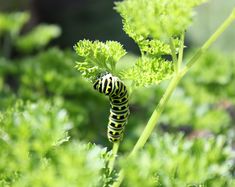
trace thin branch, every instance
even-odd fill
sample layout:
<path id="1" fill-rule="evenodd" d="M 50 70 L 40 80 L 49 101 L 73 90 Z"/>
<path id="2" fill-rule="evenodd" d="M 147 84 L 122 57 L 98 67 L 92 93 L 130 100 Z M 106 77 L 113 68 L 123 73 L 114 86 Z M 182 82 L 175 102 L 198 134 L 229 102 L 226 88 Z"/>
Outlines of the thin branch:
<path id="1" fill-rule="evenodd" d="M 177 59 L 175 46 L 173 40 L 172 36 L 171 38 L 170 36 L 169 40 L 171 52 L 171 54 L 175 68 L 175 71 L 178 72 L 178 67 L 177 62 L 178 60 Z"/>
<path id="2" fill-rule="evenodd" d="M 184 45 L 184 41 L 185 33 L 184 31 L 181 35 L 180 42 L 181 40 L 181 43 L 179 51 L 178 59 L 177 66 L 177 70 L 180 71 L 182 62 L 183 60 Z"/>
<path id="3" fill-rule="evenodd" d="M 109 173 L 111 173 L 113 169 L 117 155 L 118 150 L 119 148 L 120 142 L 116 142 L 118 143 L 113 143 L 112 153 L 111 157 L 109 161 L 108 167 L 109 169 Z"/>

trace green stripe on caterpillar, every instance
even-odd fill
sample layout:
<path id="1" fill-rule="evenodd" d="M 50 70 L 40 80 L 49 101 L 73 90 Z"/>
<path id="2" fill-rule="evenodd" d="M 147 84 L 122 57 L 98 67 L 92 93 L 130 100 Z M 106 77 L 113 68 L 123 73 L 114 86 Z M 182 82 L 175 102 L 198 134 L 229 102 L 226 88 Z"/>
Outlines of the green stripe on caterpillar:
<path id="1" fill-rule="evenodd" d="M 117 77 L 116 77 L 109 73 L 106 74 L 96 79 L 93 86 L 95 90 L 99 91 L 99 92 L 108 96 L 109 96 L 110 104 L 111 106 L 109 119 L 108 126 L 107 134 L 109 141 L 113 143 L 121 140 L 123 136 L 123 132 L 126 124 L 127 124 L 127 120 L 130 114 L 129 107 L 129 103 L 128 92 L 126 87 L 122 81 Z"/>

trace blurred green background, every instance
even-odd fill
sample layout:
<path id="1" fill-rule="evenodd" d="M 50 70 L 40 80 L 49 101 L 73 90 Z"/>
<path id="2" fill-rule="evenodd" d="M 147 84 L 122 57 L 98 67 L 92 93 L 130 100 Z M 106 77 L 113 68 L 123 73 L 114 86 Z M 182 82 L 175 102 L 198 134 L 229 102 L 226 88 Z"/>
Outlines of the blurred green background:
<path id="1" fill-rule="evenodd" d="M 83 79 L 78 71 L 74 69 L 76 58 L 73 46 L 78 40 L 85 39 L 105 41 L 110 40 L 116 40 L 123 44 L 125 49 L 130 53 L 122 59 L 120 64 L 133 63 L 139 53 L 138 47 L 122 30 L 121 18 L 113 8 L 115 1 L 105 0 L 49 0 L 0 0 L 0 151 L 0 186 L 88 186 L 94 184 L 105 186 L 113 181 L 105 175 L 101 178 L 98 176 L 105 173 L 106 163 L 109 156 L 104 147 L 111 148 L 111 144 L 106 139 L 106 128 L 109 112 L 109 103 L 107 98 L 96 93 L 89 82 Z M 130 163 L 129 171 L 140 180 L 129 175 L 125 186 L 154 186 L 154 182 L 142 183 L 138 180 L 146 181 L 153 170 L 162 169 L 159 181 L 166 186 L 181 186 L 194 180 L 204 182 L 209 186 L 234 186 L 234 167 L 226 167 L 234 164 L 233 160 L 235 136 L 235 46 L 233 41 L 235 37 L 234 23 L 191 70 L 182 81 L 169 102 L 155 131 L 156 133 L 146 151 L 142 153 Z M 137 140 L 156 105 L 164 92 L 167 85 L 167 81 L 158 85 L 137 90 L 132 95 L 130 102 L 131 115 L 125 133 L 124 140 L 119 150 L 124 154 L 131 150 Z M 207 39 L 231 11 L 235 4 L 234 0 L 225 1 L 217 0 L 212 0 L 197 9 L 197 15 L 193 24 L 187 32 L 185 59 L 190 58 L 191 54 Z M 145 159 L 143 166 L 159 159 L 158 155 L 165 157 L 170 166 L 155 165 L 147 171 L 143 178 L 136 168 L 142 165 L 135 166 L 141 158 Z M 176 182 L 172 182 L 167 173 L 179 166 L 173 161 L 178 159 L 183 166 L 185 161 L 189 164 L 184 167 L 184 172 L 175 174 Z M 174 140 L 175 135 L 179 143 L 179 153 L 175 155 L 168 152 L 175 147 Z M 200 172 L 190 176 L 186 173 L 193 173 L 196 164 L 201 164 L 199 168 Z M 205 146 L 216 146 L 216 150 L 207 148 L 208 154 L 203 153 Z M 185 158 L 187 153 L 194 155 L 194 162 Z M 189 147 L 199 152 L 197 156 L 189 151 Z M 88 155 L 96 165 L 91 166 L 88 159 Z M 128 166 L 124 161 L 120 160 L 120 165 Z M 224 177 L 217 177 L 219 169 Z M 214 169 L 210 167 L 210 162 L 215 162 Z M 87 145 L 88 141 L 100 146 Z M 207 142 L 207 138 L 213 139 Z"/>

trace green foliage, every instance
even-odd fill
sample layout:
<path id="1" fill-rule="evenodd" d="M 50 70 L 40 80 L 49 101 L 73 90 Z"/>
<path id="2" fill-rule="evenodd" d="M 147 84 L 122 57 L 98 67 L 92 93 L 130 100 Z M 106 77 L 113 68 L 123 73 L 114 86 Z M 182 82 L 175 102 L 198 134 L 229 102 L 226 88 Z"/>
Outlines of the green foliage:
<path id="1" fill-rule="evenodd" d="M 127 0 L 125 1 L 116 3 L 116 8 L 123 18 L 124 30 L 130 37 L 134 39 L 140 48 L 141 56 L 133 66 L 126 70 L 116 73 L 114 69 L 115 64 L 125 53 L 119 44 L 113 42 L 109 45 L 97 41 L 93 42 L 87 40 L 79 41 L 75 47 L 75 50 L 78 55 L 78 61 L 76 66 L 83 76 L 91 80 L 95 79 L 101 72 L 107 71 L 118 75 L 127 81 L 131 81 L 133 86 L 138 87 L 147 86 L 153 84 L 157 84 L 166 79 L 169 79 L 172 75 L 174 71 L 172 60 L 166 60 L 166 55 L 174 56 L 179 52 L 179 48 L 182 44 L 182 41 L 178 37 L 184 32 L 191 22 L 191 18 L 193 14 L 192 8 L 202 3 L 202 0 L 194 1 L 159 1 L 161 2 L 151 1 Z M 110 60 L 110 55 L 111 57 L 116 54 L 115 60 Z"/>
<path id="2" fill-rule="evenodd" d="M 231 119 L 229 115 L 225 110 L 218 108 L 212 108 L 212 109 L 208 107 L 206 111 L 205 110 L 200 113 L 199 111 L 197 115 L 196 114 L 195 123 L 195 127 L 198 129 L 208 129 L 216 133 L 220 133 L 230 125 L 231 125 Z"/>
<path id="3" fill-rule="evenodd" d="M 1 124 L 0 135 L 0 142 L 1 146 L 0 155 L 2 161 L 0 165 L 1 180 L 14 181 L 13 176 L 18 177 L 21 173 L 26 171 L 29 169 L 34 167 L 41 158 L 48 154 L 50 150 L 54 146 L 68 140 L 69 136 L 68 138 L 66 131 L 72 127 L 72 123 L 69 121 L 65 110 L 61 110 L 59 107 L 59 102 L 54 108 L 47 103 L 43 102 L 40 102 L 36 104 L 31 104 L 29 103 L 24 105 L 22 102 L 18 102 L 14 108 L 10 109 L 3 113 L 1 113 L 0 124 Z"/>
<path id="4" fill-rule="evenodd" d="M 2 75 L 0 78 L 1 79 L 3 79 L 4 75 L 5 75 L 11 72 L 12 73 L 16 71 L 16 69 L 14 65 L 12 64 L 11 64 L 10 60 L 0 57 L 0 75 Z"/>
<path id="5" fill-rule="evenodd" d="M 106 178 L 107 162 L 109 156 L 106 152 L 106 150 L 95 145 L 86 144 L 79 142 L 68 142 L 69 138 L 67 134 L 68 129 L 71 129 L 72 123 L 68 118 L 67 112 L 61 108 L 61 103 L 57 102 L 50 104 L 44 101 L 40 101 L 37 103 L 28 103 L 18 102 L 15 107 L 0 114 L 0 144 L 1 148 L 0 153 L 0 186 L 12 186 L 16 187 L 21 186 L 76 186 L 104 186 L 113 181 L 107 176 Z"/>
<path id="6" fill-rule="evenodd" d="M 235 182 L 230 171 L 232 167 L 231 157 L 235 156 L 229 146 L 226 146 L 225 137 L 212 138 L 208 139 L 195 139 L 191 140 L 185 139 L 181 136 L 176 137 L 166 134 L 163 136 L 158 135 L 152 138 L 150 143 L 141 151 L 129 159 L 121 159 L 121 165 L 125 171 L 125 181 L 124 179 L 125 186 L 145 186 L 149 187 L 154 186 L 195 186 L 204 185 L 208 187 L 213 186 L 219 186 L 224 187 L 233 186 Z"/>
<path id="7" fill-rule="evenodd" d="M 17 48 L 18 48 L 22 51 L 26 52 L 30 52 L 34 50 L 35 49 L 39 49 L 47 45 L 52 39 L 56 38 L 60 35 L 61 31 L 59 27 L 55 25 L 50 25 L 42 24 L 34 28 L 33 29 L 33 30 L 26 34 L 18 38 L 17 37 L 16 44 Z"/>
<path id="8" fill-rule="evenodd" d="M 0 36 L 4 33 L 10 33 L 11 36 L 14 37 L 18 35 L 24 24 L 28 21 L 30 17 L 28 13 L 26 12 L 16 12 L 14 13 L 0 13 Z"/>
<path id="9" fill-rule="evenodd" d="M 171 78 L 173 73 L 173 63 L 168 63 L 165 57 L 167 55 L 171 55 L 175 64 L 174 56 L 179 52 L 179 48 L 183 41 L 179 40 L 179 36 L 184 33 L 188 26 L 190 25 L 193 14 L 193 8 L 201 4 L 204 0 L 179 1 L 177 0 L 150 1 L 144 0 L 125 0 L 127 1 L 117 2 L 115 9 L 119 12 L 123 19 L 123 29 L 129 36 L 135 40 L 139 47 L 141 52 L 141 57 L 132 68 L 123 72 L 124 78 L 128 80 L 132 80 L 132 85 L 137 87 L 160 83 L 163 80 Z"/>
<path id="10" fill-rule="evenodd" d="M 83 87 L 89 87 L 85 82 L 81 80 L 75 70 L 70 68 L 73 64 L 73 58 L 72 54 L 68 51 L 69 52 L 64 52 L 56 48 L 52 48 L 38 54 L 33 57 L 28 57 L 17 61 L 20 74 L 18 80 L 21 85 L 19 91 L 22 97 L 35 99 L 39 96 L 46 96 L 47 94 L 54 95 L 70 95 L 68 94 L 75 95 L 81 93 L 81 90 L 76 88 L 83 84 Z M 37 93 L 33 93 L 32 90 L 38 91 Z"/>
<path id="11" fill-rule="evenodd" d="M 22 59 L 18 64 L 20 65 L 20 73 L 18 77 L 19 84 L 21 85 L 18 92 L 21 98 L 35 100 L 39 97 L 53 99 L 53 97 L 60 97 L 63 101 L 63 105 L 67 110 L 74 121 L 78 129 L 73 131 L 76 135 L 79 134 L 79 137 L 90 137 L 90 140 L 101 139 L 97 135 L 97 128 L 100 132 L 104 132 L 104 126 L 98 125 L 94 125 L 98 119 L 102 125 L 106 123 L 104 116 L 108 114 L 105 108 L 109 109 L 105 104 L 105 99 L 96 94 L 91 85 L 81 77 L 73 67 L 74 63 L 73 61 L 74 57 L 70 51 L 64 52 L 56 48 L 53 48 L 41 53 L 31 58 Z M 93 129 L 87 133 L 87 125 Z M 96 106 L 100 106 L 100 111 L 98 111 Z"/>
<path id="12" fill-rule="evenodd" d="M 175 91 L 175 93 L 166 107 L 165 111 L 162 115 L 160 119 L 160 123 L 167 124 L 173 126 L 178 126 L 191 124 L 192 126 L 194 121 L 194 117 L 195 111 L 194 112 L 196 106 L 194 106 L 193 99 L 189 97 L 187 98 L 185 94 L 181 92 L 183 91 L 179 89 Z"/>
<path id="13" fill-rule="evenodd" d="M 101 97 L 95 92 L 90 84 L 79 74 L 75 68 L 70 68 L 74 66 L 74 55 L 70 50 L 64 51 L 60 50 L 57 48 L 51 48 L 46 51 L 41 52 L 33 56 L 26 56 L 21 58 L 23 59 L 7 60 L 2 58 L 0 61 L 0 98 L 0 110 L 4 110 L 9 106 L 15 103 L 15 99 L 19 98 L 25 101 L 37 101 L 39 98 L 47 100 L 53 100 L 58 98 L 62 101 L 61 105 L 66 109 L 74 123 L 75 127 L 70 133 L 75 137 L 81 139 L 86 139 L 93 142 L 102 141 L 102 142 L 106 139 L 105 126 L 99 124 L 106 124 L 108 115 L 108 103 L 105 97 Z M 99 110 L 97 110 L 97 106 L 99 106 Z"/>
<path id="14" fill-rule="evenodd" d="M 4 54 L 2 55 L 6 57 L 11 57 L 11 55 L 12 49 L 16 48 L 21 52 L 29 53 L 30 52 L 41 49 L 47 45 L 51 40 L 57 38 L 61 33 L 61 31 L 59 27 L 55 25 L 50 24 L 41 24 L 34 28 L 26 34 L 22 35 L 20 33 L 24 25 L 29 21 L 30 17 L 29 13 L 27 12 L 18 12 L 14 13 L 0 13 L 0 39 L 3 40 L 2 47 L 0 44 L 0 50 L 1 48 L 0 54 Z"/>
<path id="15" fill-rule="evenodd" d="M 224 108 L 215 105 L 210 105 L 209 103 L 197 104 L 195 98 L 187 96 L 183 91 L 183 93 L 174 95 L 166 107 L 164 114 L 160 117 L 160 123 L 167 125 L 170 127 L 177 127 L 186 126 L 190 127 L 194 130 L 208 130 L 214 133 L 223 133 L 225 129 L 232 125 L 232 118 L 229 114 Z M 178 90 L 181 92 L 183 90 Z"/>
<path id="16" fill-rule="evenodd" d="M 195 66 L 190 73 L 190 76 L 194 77 L 197 84 L 212 84 L 225 85 L 229 83 L 233 77 L 234 71 L 231 70 L 231 66 L 234 65 L 234 61 L 232 56 L 232 58 L 224 54 L 217 51 L 210 51 L 200 58 L 197 65 L 195 65 Z"/>
<path id="17" fill-rule="evenodd" d="M 234 98 L 232 93 L 234 93 L 234 86 L 232 89 L 235 73 L 232 67 L 234 66 L 234 57 L 222 53 L 217 51 L 210 51 L 200 58 L 198 62 L 194 67 L 182 81 L 180 86 L 175 93 L 166 107 L 164 114 L 161 117 L 161 123 L 173 126 L 189 125 L 194 129 L 209 130 L 215 133 L 223 133 L 225 129 L 226 129 L 232 125 L 233 116 L 229 115 L 228 108 L 226 105 L 234 105 Z"/>
<path id="18" fill-rule="evenodd" d="M 121 75 L 122 75 L 123 79 L 130 80 L 132 80 L 135 86 L 138 87 L 150 85 L 154 83 L 157 84 L 161 82 L 163 80 L 168 79 L 172 76 L 173 70 L 173 66 L 172 62 L 165 60 L 161 58 L 151 58 L 144 56 L 143 57 L 138 59 L 134 67 L 130 68 L 125 71 L 123 71 Z"/>
<path id="19" fill-rule="evenodd" d="M 126 0 L 121 2 L 116 3 L 116 10 L 119 12 L 123 19 L 123 27 L 125 32 L 138 43 L 140 41 L 149 37 L 156 39 L 168 38 L 170 36 L 178 36 L 187 29 L 191 22 L 194 13 L 192 10 L 194 7 L 199 5 L 206 0 L 184 0 L 180 1 L 176 0 L 163 0 L 159 1 L 139 0 Z"/>
<path id="20" fill-rule="evenodd" d="M 73 142 L 67 146 L 54 149 L 51 157 L 42 159 L 39 163 L 37 167 L 27 172 L 14 183 L 13 186 L 59 186 L 57 187 L 69 186 L 74 187 L 79 186 L 83 187 L 88 186 L 105 186 L 105 176 L 102 177 L 102 173 L 104 172 L 106 162 L 105 158 L 106 150 L 101 148 L 97 146 L 90 146 L 80 143 L 75 143 Z"/>
<path id="21" fill-rule="evenodd" d="M 84 77 L 90 80 L 94 80 L 99 74 L 105 72 L 109 72 L 115 75 L 116 74 L 115 70 L 115 66 L 117 62 L 120 58 L 126 54 L 126 53 L 121 44 L 117 42 L 113 41 L 108 41 L 104 43 L 97 41 L 92 42 L 88 40 L 82 40 L 77 43 L 74 47 L 75 50 L 78 56 L 78 58 L 76 68 L 81 72 Z"/>
<path id="22" fill-rule="evenodd" d="M 194 97 L 196 103 L 202 104 L 206 102 L 209 103 L 217 103 L 223 100 L 226 100 L 234 102 L 233 95 L 234 91 L 233 87 L 235 72 L 232 67 L 235 65 L 234 60 L 234 56 L 229 56 L 218 51 L 210 51 L 205 54 L 202 58 L 200 58 L 198 62 L 185 78 L 181 84 L 184 88 L 187 95 Z"/>
<path id="23" fill-rule="evenodd" d="M 161 57 L 163 55 L 171 55 L 171 52 L 170 45 L 159 40 L 151 40 L 148 39 L 138 42 L 138 44 L 142 53 L 148 56 L 155 57 Z M 174 43 L 175 48 L 176 46 L 176 50 L 178 53 L 178 49 L 180 45 L 181 41 L 177 40 L 179 39 L 174 39 L 173 41 Z"/>

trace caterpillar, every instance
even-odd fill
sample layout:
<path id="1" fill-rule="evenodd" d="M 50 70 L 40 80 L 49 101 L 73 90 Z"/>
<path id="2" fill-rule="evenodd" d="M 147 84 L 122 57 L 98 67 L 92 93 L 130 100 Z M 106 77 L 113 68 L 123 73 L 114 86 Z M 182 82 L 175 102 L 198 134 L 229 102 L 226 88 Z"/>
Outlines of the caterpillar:
<path id="1" fill-rule="evenodd" d="M 96 79 L 93 85 L 94 89 L 101 93 L 107 95 L 105 96 L 109 96 L 110 104 L 111 105 L 109 119 L 107 130 L 107 136 L 109 141 L 113 143 L 122 140 L 124 128 L 127 123 L 127 120 L 130 114 L 129 107 L 129 103 L 128 92 L 126 87 L 122 81 L 117 77 L 113 76 L 111 73 L 107 73 L 102 76 Z"/>

